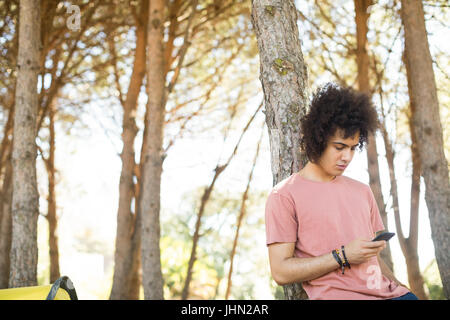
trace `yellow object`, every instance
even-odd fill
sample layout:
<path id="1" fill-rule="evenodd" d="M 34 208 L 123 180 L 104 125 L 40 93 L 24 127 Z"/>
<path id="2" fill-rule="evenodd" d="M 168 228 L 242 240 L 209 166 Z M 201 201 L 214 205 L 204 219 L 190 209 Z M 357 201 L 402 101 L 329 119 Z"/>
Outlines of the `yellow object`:
<path id="1" fill-rule="evenodd" d="M 53 285 L 46 285 L 44 286 L 24 287 L 20 288 L 2 289 L 0 291 L 0 300 L 45 300 L 47 297 Z M 71 300 L 68 294 L 63 288 L 59 288 L 55 296 L 54 300 Z"/>
<path id="2" fill-rule="evenodd" d="M 64 276 L 55 281 L 53 285 L 36 286 L 5 289 L 0 289 L 0 300 L 77 300 L 77 296 L 74 288 L 72 283 L 69 278 Z"/>

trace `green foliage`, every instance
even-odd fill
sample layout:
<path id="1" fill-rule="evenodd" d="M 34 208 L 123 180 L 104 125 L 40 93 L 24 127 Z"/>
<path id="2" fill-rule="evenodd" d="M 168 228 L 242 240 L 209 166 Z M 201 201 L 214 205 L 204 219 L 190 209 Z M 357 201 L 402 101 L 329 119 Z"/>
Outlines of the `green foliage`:
<path id="1" fill-rule="evenodd" d="M 235 222 L 240 209 L 241 195 L 238 191 L 232 195 L 215 190 L 208 204 L 202 222 L 201 236 L 197 251 L 197 261 L 194 266 L 194 272 L 191 287 L 191 297 L 196 297 L 200 299 L 223 299 L 225 292 L 229 267 L 230 254 L 235 233 Z M 161 240 L 162 266 L 165 283 L 166 298 L 180 298 L 183 287 L 192 245 L 192 237 L 198 206 L 197 201 L 204 189 L 200 187 L 197 191 L 187 194 L 183 201 L 187 204 L 179 206 L 186 209 L 175 212 L 164 211 L 162 223 L 162 236 Z M 266 269 L 259 266 L 261 261 L 255 259 L 255 233 L 262 232 L 263 221 L 259 219 L 247 219 L 242 226 L 234 264 L 232 294 L 232 299 L 254 299 L 256 289 L 252 279 L 259 274 L 259 281 L 266 275 Z M 265 194 L 258 192 L 253 192 L 249 197 L 247 204 L 248 216 L 254 216 L 261 208 L 261 203 Z M 240 256 L 246 267 L 240 267 Z M 249 261 L 248 257 L 253 257 Z"/>
<path id="2" fill-rule="evenodd" d="M 438 267 L 435 258 L 430 263 L 425 269 L 423 273 L 424 280 L 429 292 L 429 298 L 432 300 L 446 300 L 443 290 L 442 283 L 440 276 Z"/>
<path id="3" fill-rule="evenodd" d="M 285 296 L 284 291 L 282 286 L 276 286 L 276 287 L 275 291 L 274 296 L 276 300 L 285 300 Z"/>
<path id="4" fill-rule="evenodd" d="M 273 294 L 275 300 L 285 300 L 285 298 L 283 286 L 279 286 L 271 277 L 270 280 L 270 287 Z"/>

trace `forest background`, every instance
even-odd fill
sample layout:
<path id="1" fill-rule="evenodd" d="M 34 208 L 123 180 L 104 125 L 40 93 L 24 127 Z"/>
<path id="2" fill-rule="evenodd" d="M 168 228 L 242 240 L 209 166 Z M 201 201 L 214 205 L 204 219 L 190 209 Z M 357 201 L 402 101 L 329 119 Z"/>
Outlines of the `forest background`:
<path id="1" fill-rule="evenodd" d="M 164 299 L 194 298 L 203 299 L 282 299 L 284 291 L 271 279 L 265 242 L 264 215 L 265 198 L 273 185 L 269 141 L 263 108 L 258 49 L 252 25 L 250 1 L 185 1 L 165 0 L 164 33 L 166 100 L 163 136 L 164 159 L 161 180 L 160 243 Z M 134 159 L 132 167 L 131 226 L 135 223 L 139 194 L 141 153 L 144 136 L 148 86 L 144 71 L 152 67 L 152 60 L 143 66 L 138 64 L 146 47 L 145 31 L 148 25 L 148 1 L 64 1 L 40 0 L 42 52 L 38 82 L 40 126 L 37 137 L 37 178 L 39 197 L 37 283 L 51 283 L 57 275 L 68 275 L 73 282 L 80 299 L 109 299 L 112 295 L 116 261 L 115 250 L 118 235 L 119 187 L 122 180 L 125 116 L 135 115 Z M 379 0 L 370 4 L 367 35 L 372 96 L 386 129 L 386 137 L 381 132 L 376 136 L 381 181 L 390 231 L 396 232 L 389 168 L 386 158 L 386 140 L 393 148 L 399 208 L 403 230 L 408 230 L 410 222 L 412 160 L 408 110 L 409 104 L 408 85 L 403 59 L 404 41 L 399 0 Z M 356 87 L 357 77 L 355 8 L 353 1 L 296 1 L 298 30 L 307 67 L 310 92 L 328 81 Z M 8 206 L 8 153 L 11 147 L 17 71 L 19 1 L 0 1 L 0 115 L 2 206 L 2 219 Z M 450 159 L 449 64 L 449 7 L 446 1 L 422 1 L 436 81 L 446 159 Z M 419 206 L 418 255 L 425 293 L 429 299 L 444 299 L 442 284 L 437 268 L 422 180 Z M 409 284 L 404 255 L 396 236 L 390 243 L 394 272 L 399 281 Z M 366 152 L 358 152 L 344 174 L 367 184 L 369 180 Z M 5 236 L 5 222 L 0 218 L 1 237 Z M 143 288 L 139 286 L 138 297 L 144 298 Z M 137 262 L 138 281 L 143 277 Z"/>

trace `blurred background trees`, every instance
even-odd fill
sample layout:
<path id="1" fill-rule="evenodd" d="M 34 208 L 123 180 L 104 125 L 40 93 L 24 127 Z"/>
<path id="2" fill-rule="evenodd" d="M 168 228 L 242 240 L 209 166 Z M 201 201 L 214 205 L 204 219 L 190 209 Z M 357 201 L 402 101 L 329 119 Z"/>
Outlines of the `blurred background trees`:
<path id="1" fill-rule="evenodd" d="M 260 58 L 251 18 L 252 4 L 248 1 L 228 0 L 162 1 L 161 35 L 162 60 L 158 64 L 163 98 L 159 100 L 160 137 L 152 150 L 154 112 L 150 107 L 151 97 L 156 97 L 154 82 L 153 46 L 149 46 L 149 29 L 158 23 L 149 18 L 153 1 L 40 0 L 40 43 L 39 70 L 37 78 L 36 163 L 40 217 L 36 223 L 39 258 L 36 268 L 38 284 L 52 282 L 60 275 L 67 275 L 73 279 L 81 298 L 120 299 L 150 298 L 142 286 L 148 273 L 141 258 L 152 254 L 151 266 L 160 260 L 162 294 L 165 299 L 285 298 L 270 276 L 265 244 L 264 213 L 265 198 L 272 185 L 268 128 L 262 127 L 267 115 L 259 74 Z M 405 272 L 403 280 L 418 294 L 431 299 L 444 299 L 442 282 L 434 256 L 434 250 L 444 250 L 429 240 L 432 211 L 424 196 L 424 172 L 417 159 L 424 149 L 412 124 L 414 116 L 405 60 L 405 35 L 401 13 L 402 3 L 396 0 L 362 1 L 355 0 L 295 1 L 299 40 L 308 74 L 305 87 L 310 92 L 324 82 L 332 81 L 370 92 L 383 124 L 383 132 L 375 138 L 377 149 L 360 156 L 348 173 L 357 179 L 371 185 L 387 227 L 401 235 L 402 226 L 409 230 L 408 236 L 399 237 L 384 257 L 398 274 Z M 12 154 L 15 135 L 14 121 L 18 105 L 20 0 L 0 1 L 0 288 L 7 288 L 10 279 L 11 249 L 14 245 L 12 200 L 14 192 Z M 448 30 L 449 8 L 445 1 L 427 0 L 422 2 L 437 96 L 443 139 L 441 144 L 447 160 L 450 156 L 449 67 L 448 45 L 441 35 Z M 142 248 L 142 230 L 156 223 L 161 225 L 149 233 L 158 240 L 149 243 L 150 249 Z M 154 175 L 147 176 L 147 187 L 142 184 L 151 169 L 144 169 L 145 161 L 153 156 L 160 161 Z M 152 209 L 141 209 L 142 197 L 151 197 Z M 439 220 L 449 216 L 448 208 L 442 210 Z M 448 251 L 441 258 L 448 260 Z"/>

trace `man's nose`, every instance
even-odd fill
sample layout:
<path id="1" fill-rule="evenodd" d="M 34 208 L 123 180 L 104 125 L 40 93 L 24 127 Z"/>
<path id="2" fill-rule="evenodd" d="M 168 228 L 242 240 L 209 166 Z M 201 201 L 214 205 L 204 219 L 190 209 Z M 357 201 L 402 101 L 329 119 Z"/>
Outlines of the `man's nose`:
<path id="1" fill-rule="evenodd" d="M 342 154 L 342 160 L 347 161 L 345 162 L 349 162 L 352 158 L 352 153 L 350 149 L 345 149 L 343 153 Z"/>

